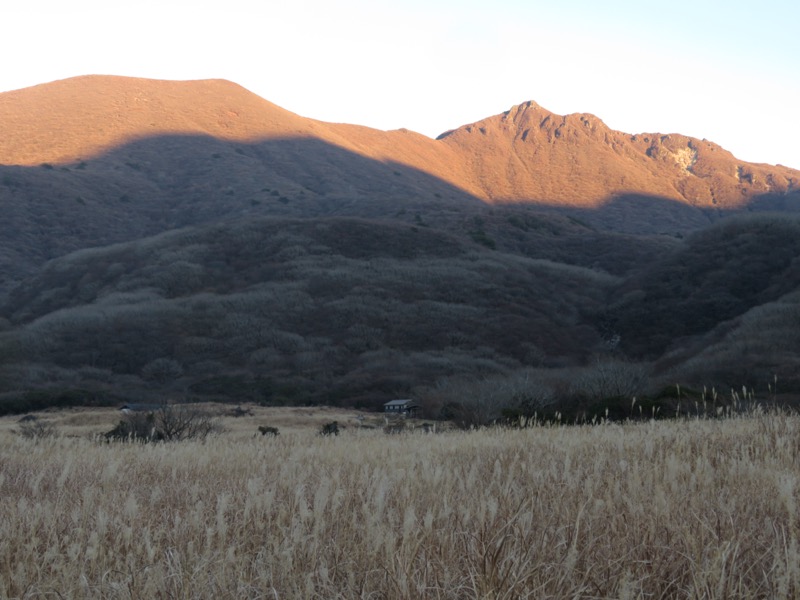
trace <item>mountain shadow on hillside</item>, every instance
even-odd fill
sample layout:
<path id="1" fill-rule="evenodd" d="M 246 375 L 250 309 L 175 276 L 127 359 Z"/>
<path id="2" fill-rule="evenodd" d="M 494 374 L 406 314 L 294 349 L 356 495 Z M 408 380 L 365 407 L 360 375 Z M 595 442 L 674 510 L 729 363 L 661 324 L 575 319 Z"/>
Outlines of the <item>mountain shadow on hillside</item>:
<path id="1" fill-rule="evenodd" d="M 581 385 L 594 390 L 598 373 L 623 373 L 640 383 L 648 372 L 654 381 L 739 384 L 764 383 L 777 373 L 784 385 L 797 385 L 796 321 L 800 314 L 799 223 L 764 214 L 725 221 L 682 240 L 656 235 L 659 246 L 650 246 L 650 267 L 615 276 L 593 266 L 577 266 L 493 250 L 467 237 L 406 223 L 345 217 L 322 217 L 313 219 L 249 218 L 167 232 L 145 239 L 77 252 L 50 262 L 14 290 L 0 312 L 0 404 L 15 394 L 57 394 L 51 400 L 118 398 L 123 389 L 129 398 L 148 400 L 170 393 L 193 398 L 272 403 L 354 403 L 377 408 L 383 400 L 426 386 L 433 398 L 455 379 L 471 382 L 527 378 L 525 369 L 539 368 L 540 385 L 567 397 Z M 579 227 L 574 235 L 556 228 L 541 239 L 600 240 L 614 247 L 627 238 L 633 248 L 638 238 L 606 236 Z M 525 220 L 516 212 L 513 229 L 569 224 L 570 220 Z M 600 386 L 592 394 L 619 394 Z M 486 235 L 494 232 L 487 219 Z"/>
<path id="2" fill-rule="evenodd" d="M 490 206 L 464 190 L 430 174 L 399 163 L 379 161 L 314 138 L 281 138 L 249 143 L 232 142 L 207 136 L 172 135 L 138 139 L 107 153 L 65 165 L 44 164 L 37 167 L 0 166 L 0 203 L 5 211 L 0 224 L 0 295 L 46 260 L 80 249 L 136 239 L 179 227 L 261 216 L 316 218 L 324 216 L 350 216 L 397 221 L 468 234 L 482 243 L 513 252 L 527 244 L 518 240 L 527 227 L 505 226 L 504 221 L 517 215 L 542 220 L 546 214 L 568 215 L 585 229 L 636 234 L 662 234 L 680 236 L 726 214 L 707 211 L 669 199 L 635 194 L 616 196 L 595 209 L 569 207 L 553 202 L 498 202 Z M 753 206 L 793 208 L 800 204 L 792 193 L 791 197 L 754 199 Z M 483 236 L 473 220 L 484 217 L 495 224 L 494 236 Z"/>
<path id="3" fill-rule="evenodd" d="M 774 314 L 793 314 L 784 299 L 799 285 L 793 257 L 800 255 L 794 224 L 724 219 L 738 211 L 701 208 L 667 198 L 633 194 L 614 196 L 593 209 L 548 202 L 486 202 L 431 174 L 395 162 L 374 160 L 315 138 L 284 138 L 244 144 L 201 135 L 149 137 L 68 165 L 0 168 L 0 200 L 5 210 L 0 230 L 0 295 L 25 276 L 29 277 L 0 303 L 0 352 L 13 367 L 0 378 L 35 386 L 76 381 L 107 390 L 129 387 L 145 396 L 162 391 L 148 375 L 162 367 L 174 374 L 175 389 L 208 398 L 232 388 L 231 397 L 326 402 L 343 398 L 380 399 L 447 376 L 495 374 L 532 365 L 556 368 L 576 368 L 617 338 L 623 355 L 703 377 L 702 356 L 726 382 L 722 345 L 738 330 L 757 331 L 756 324 L 777 323 Z M 752 198 L 748 210 L 797 211 L 800 193 Z M 760 377 L 772 364 L 793 364 L 790 348 L 753 373 Z M 718 350 L 713 357 L 697 346 L 706 341 Z"/>
<path id="4" fill-rule="evenodd" d="M 630 234 L 667 235 L 682 237 L 689 232 L 709 226 L 715 221 L 731 213 L 720 211 L 711 211 L 669 198 L 651 195 L 630 193 L 613 195 L 602 202 L 596 207 L 575 207 L 559 203 L 540 201 L 530 204 L 540 211 L 568 215 L 596 229 Z M 496 201 L 495 206 L 513 207 L 521 203 L 513 201 Z"/>
<path id="5" fill-rule="evenodd" d="M 221 398 L 282 403 L 337 403 L 344 399 L 375 406 L 385 399 L 442 377 L 501 373 L 531 364 L 574 364 L 604 343 L 594 330 L 581 322 L 581 314 L 597 307 L 617 278 L 593 270 L 502 253 L 434 229 L 399 223 L 337 217 L 314 219 L 250 219 L 164 233 L 148 239 L 78 252 L 52 261 L 13 293 L 1 311 L 10 328 L 0 335 L 0 354 L 14 355 L 0 367 L 0 382 L 15 389 L 70 385 L 149 397 L 168 392 L 207 398 Z"/>
<path id="6" fill-rule="evenodd" d="M 722 324 L 736 320 L 755 308 L 777 302 L 800 290 L 800 217 L 770 214 L 739 215 L 689 236 L 683 246 L 614 289 L 610 306 L 606 315 L 609 325 L 620 337 L 622 349 L 631 357 L 654 359 L 693 345 L 709 343 L 705 337 Z"/>
<path id="7" fill-rule="evenodd" d="M 0 292 L 47 260 L 80 249 L 140 238 L 181 227 L 256 216 L 307 217 L 343 215 L 420 221 L 424 215 L 480 207 L 480 201 L 444 181 L 407 166 L 373 160 L 319 140 L 302 138 L 267 140 L 253 144 L 235 143 L 204 136 L 162 136 L 134 141 L 108 153 L 66 165 L 45 164 L 38 167 L 0 166 L 0 203 L 4 210 L 0 233 Z"/>

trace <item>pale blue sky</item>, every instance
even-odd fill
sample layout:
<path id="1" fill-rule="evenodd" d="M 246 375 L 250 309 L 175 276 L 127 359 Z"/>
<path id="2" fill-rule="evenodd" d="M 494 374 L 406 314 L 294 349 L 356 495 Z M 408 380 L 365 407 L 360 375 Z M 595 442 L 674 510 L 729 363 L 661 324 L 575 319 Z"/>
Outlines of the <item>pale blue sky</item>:
<path id="1" fill-rule="evenodd" d="M 116 0 L 30 0 L 0 9 L 5 28 L 0 40 L 0 92 L 81 74 L 99 73 L 170 79 L 227 78 L 292 111 L 315 119 L 362 124 L 382 129 L 405 127 L 433 137 L 446 130 L 498 113 L 529 99 L 556 113 L 593 112 L 610 126 L 629 133 L 645 132 L 680 133 L 715 141 L 743 160 L 783 164 L 800 169 L 800 122 L 795 113 L 800 104 L 800 2 L 768 0 L 757 2 L 703 0 L 635 1 L 408 0 L 393 2 L 378 0 L 263 0 L 141 0 L 123 3 Z"/>

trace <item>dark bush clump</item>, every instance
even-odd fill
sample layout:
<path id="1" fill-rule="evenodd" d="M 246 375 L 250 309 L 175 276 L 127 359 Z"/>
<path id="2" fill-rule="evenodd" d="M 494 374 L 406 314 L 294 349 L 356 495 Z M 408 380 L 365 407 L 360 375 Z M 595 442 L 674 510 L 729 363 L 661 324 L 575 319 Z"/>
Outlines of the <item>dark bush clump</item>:
<path id="1" fill-rule="evenodd" d="M 126 440 L 147 442 L 156 441 L 180 441 L 190 439 L 205 439 L 208 435 L 220 431 L 220 424 L 208 413 L 191 405 L 183 404 L 165 404 L 156 409 L 145 412 L 136 412 L 126 415 L 115 428 L 104 435 L 108 441 L 117 441 Z"/>
<path id="2" fill-rule="evenodd" d="M 334 421 L 323 425 L 320 430 L 320 434 L 324 436 L 337 435 L 339 434 L 339 427 L 337 421 Z"/>
<path id="3" fill-rule="evenodd" d="M 23 438 L 30 439 L 40 439 L 55 436 L 57 432 L 55 425 L 47 421 L 44 421 L 32 415 L 27 415 L 19 420 L 19 427 L 18 432 Z"/>

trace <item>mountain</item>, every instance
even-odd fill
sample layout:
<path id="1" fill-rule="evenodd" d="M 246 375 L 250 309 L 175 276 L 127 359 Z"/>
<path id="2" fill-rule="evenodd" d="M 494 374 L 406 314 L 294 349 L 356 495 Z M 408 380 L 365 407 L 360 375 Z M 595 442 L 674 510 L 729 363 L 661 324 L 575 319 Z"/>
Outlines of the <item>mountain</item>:
<path id="1" fill-rule="evenodd" d="M 745 209 L 796 210 L 800 196 L 800 172 L 785 168 L 743 163 L 714 144 L 677 135 L 641 134 L 634 136 L 612 131 L 593 115 L 557 116 L 529 101 L 495 117 L 451 131 L 436 140 L 405 130 L 385 132 L 353 125 L 324 123 L 293 114 L 230 82 L 219 80 L 178 82 L 89 75 L 0 94 L 0 200 L 5 212 L 0 226 L 0 293 L 46 260 L 86 247 L 130 240 L 184 226 L 250 216 L 390 218 L 408 223 L 422 223 L 468 237 L 475 235 L 474 218 L 493 220 L 491 212 L 513 210 L 542 219 L 553 213 L 566 214 L 595 229 L 641 234 L 662 233 L 677 235 L 705 226 L 722 214 Z M 504 244 L 520 232 L 504 225 L 493 237 L 499 249 L 524 252 L 525 243 Z"/>
<path id="2" fill-rule="evenodd" d="M 784 167 L 745 163 L 711 142 L 674 134 L 627 134 L 611 130 L 598 117 L 589 114 L 555 115 L 530 100 L 496 116 L 448 132 L 433 140 L 406 130 L 384 132 L 358 126 L 326 123 L 298 116 L 269 102 L 226 80 L 175 82 L 104 76 L 85 76 L 0 94 L 0 121 L 5 135 L 0 142 L 0 164 L 27 166 L 77 163 L 147 138 L 179 136 L 207 136 L 230 143 L 255 144 L 266 140 L 315 139 L 376 161 L 402 165 L 433 176 L 483 200 L 495 202 L 533 202 L 595 206 L 617 195 L 634 194 L 667 198 L 699 206 L 740 207 L 759 194 L 785 194 L 800 188 L 800 172 Z"/>
<path id="3" fill-rule="evenodd" d="M 468 177 L 459 170 L 457 156 L 424 136 L 408 131 L 384 132 L 360 126 L 326 123 L 298 116 L 259 97 L 236 84 L 224 80 L 164 81 L 111 76 L 84 76 L 0 94 L 0 123 L 7 134 L 0 141 L 0 164 L 26 166 L 80 164 L 144 140 L 163 138 L 209 138 L 241 147 L 269 141 L 314 140 L 378 162 L 399 164 L 434 176 L 454 185 L 462 184 Z"/>
<path id="4" fill-rule="evenodd" d="M 556 115 L 532 102 L 526 102 L 502 114 L 443 134 L 438 138 L 460 154 L 481 191 L 480 196 L 495 203 L 512 202 L 535 202 L 599 208 L 613 198 L 624 195 L 655 196 L 707 209 L 714 208 L 726 210 L 744 208 L 755 198 L 764 194 L 787 195 L 800 189 L 800 172 L 786 167 L 742 162 L 714 143 L 677 134 L 646 133 L 633 135 L 611 130 L 596 116 L 589 114 Z"/>
<path id="5" fill-rule="evenodd" d="M 786 167 L 741 162 L 714 143 L 677 134 L 644 133 L 632 135 L 611 130 L 597 117 L 590 114 L 555 115 L 530 100 L 494 117 L 444 133 L 436 140 L 405 130 L 386 132 L 353 125 L 326 123 L 298 116 L 273 104 L 226 80 L 176 82 L 105 76 L 85 76 L 0 94 L 0 120 L 5 134 L 0 143 L 0 165 L 76 164 L 139 140 L 165 136 L 209 136 L 222 141 L 249 144 L 278 139 L 316 139 L 373 160 L 407 166 L 437 178 L 484 200 L 549 202 L 595 206 L 619 194 L 635 194 L 664 197 L 702 206 L 740 207 L 761 193 L 785 194 L 800 189 L 800 172 Z"/>
<path id="6" fill-rule="evenodd" d="M 797 305 L 800 171 L 742 162 L 715 144 L 676 134 L 629 134 L 613 131 L 592 114 L 558 116 L 531 102 L 432 139 L 406 130 L 384 132 L 353 125 L 326 123 L 296 115 L 224 80 L 173 82 L 90 75 L 0 95 L 0 206 L 0 410 L 127 397 L 151 401 L 167 394 L 193 398 L 282 403 L 355 403 L 374 407 L 398 394 L 422 397 L 431 415 L 452 410 L 464 386 L 480 382 L 490 404 L 535 410 L 542 397 L 566 398 L 575 411 L 596 410 L 595 401 L 617 398 L 620 410 L 669 383 L 751 385 L 780 375 L 787 391 L 800 392 L 792 330 Z M 771 346 L 769 337 L 780 334 L 785 342 Z"/>

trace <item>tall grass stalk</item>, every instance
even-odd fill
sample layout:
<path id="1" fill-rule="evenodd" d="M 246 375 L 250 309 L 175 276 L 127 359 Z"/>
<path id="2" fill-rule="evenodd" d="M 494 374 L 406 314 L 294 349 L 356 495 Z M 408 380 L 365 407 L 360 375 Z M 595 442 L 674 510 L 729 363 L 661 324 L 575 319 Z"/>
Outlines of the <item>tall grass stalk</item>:
<path id="1" fill-rule="evenodd" d="M 348 431 L 336 438 L 292 433 L 266 439 L 217 438 L 177 444 L 101 444 L 85 439 L 61 437 L 31 439 L 5 434 L 0 437 L 0 597 L 11 598 L 549 598 L 791 598 L 800 596 L 799 485 L 800 416 L 764 412 L 728 418 L 578 427 L 536 426 L 522 430 L 483 430 L 435 435 L 403 434 L 388 437 L 376 431 Z"/>

